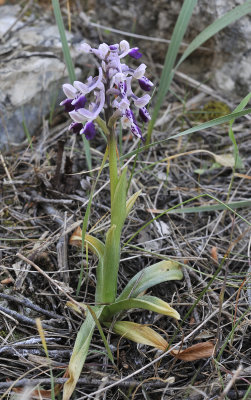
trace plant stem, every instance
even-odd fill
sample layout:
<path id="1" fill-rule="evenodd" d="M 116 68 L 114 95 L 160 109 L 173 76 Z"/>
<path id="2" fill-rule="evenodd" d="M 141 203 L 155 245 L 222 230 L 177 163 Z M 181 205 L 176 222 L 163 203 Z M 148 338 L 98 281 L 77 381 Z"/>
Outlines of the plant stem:
<path id="1" fill-rule="evenodd" d="M 117 158 L 116 149 L 116 140 L 115 131 L 113 127 L 110 131 L 110 135 L 108 137 L 108 142 L 109 162 L 110 181 L 111 201 L 111 211 L 112 213 L 112 208 L 114 195 L 116 187 L 118 180 Z"/>

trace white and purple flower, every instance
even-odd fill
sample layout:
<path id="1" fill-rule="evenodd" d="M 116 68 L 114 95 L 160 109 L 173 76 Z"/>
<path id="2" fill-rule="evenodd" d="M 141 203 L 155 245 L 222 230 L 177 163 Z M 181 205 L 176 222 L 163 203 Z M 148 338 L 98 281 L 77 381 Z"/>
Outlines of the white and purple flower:
<path id="1" fill-rule="evenodd" d="M 122 40 L 119 44 L 108 45 L 105 43 L 100 44 L 98 49 L 92 48 L 89 44 L 85 43 L 80 46 L 85 53 L 91 53 L 101 60 L 101 64 L 98 76 L 94 77 L 90 76 L 85 83 L 76 80 L 73 85 L 67 84 L 63 84 L 63 90 L 67 98 L 60 103 L 69 114 L 73 121 L 69 128 L 74 133 L 84 134 L 89 141 L 94 137 L 96 132 L 94 122 L 101 112 L 110 108 L 110 111 L 105 115 L 115 116 L 121 119 L 123 129 L 129 127 L 134 135 L 142 139 L 142 133 L 132 109 L 132 105 L 139 109 L 138 114 L 141 120 L 146 123 L 151 119 L 150 115 L 146 108 L 151 98 L 149 94 L 145 94 L 140 97 L 136 96 L 132 90 L 131 83 L 133 79 L 138 80 L 139 87 L 146 92 L 152 90 L 153 84 L 145 75 L 146 65 L 142 63 L 138 68 L 134 69 L 125 64 L 121 64 L 121 59 L 128 55 L 135 59 L 139 59 L 142 55 L 137 47 L 131 49 L 129 44 L 126 40 Z"/>

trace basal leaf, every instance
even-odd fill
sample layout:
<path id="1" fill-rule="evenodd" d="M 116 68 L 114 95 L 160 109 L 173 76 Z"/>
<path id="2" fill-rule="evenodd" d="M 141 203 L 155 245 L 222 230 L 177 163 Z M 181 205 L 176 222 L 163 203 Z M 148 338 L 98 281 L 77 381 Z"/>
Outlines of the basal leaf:
<path id="1" fill-rule="evenodd" d="M 140 190 L 138 191 L 131 196 L 126 202 L 126 217 L 128 216 L 132 208 L 140 194 L 141 194 L 142 190 Z"/>
<path id="2" fill-rule="evenodd" d="M 148 345 L 161 350 L 165 351 L 168 346 L 168 342 L 159 334 L 149 327 L 145 325 L 142 325 L 137 323 L 126 321 L 118 321 L 112 327 L 113 331 L 121 336 L 140 344 Z M 105 324 L 108 326 L 110 324 Z"/>
<path id="3" fill-rule="evenodd" d="M 105 306 L 102 313 L 101 318 L 104 321 L 108 321 L 116 314 L 122 311 L 133 309 L 143 309 L 159 313 L 165 315 L 170 316 L 178 320 L 180 319 L 179 313 L 166 302 L 156 297 L 152 296 L 144 295 L 146 296 L 141 296 L 137 298 L 131 298 L 124 300 L 119 301 L 110 305 Z"/>
<path id="4" fill-rule="evenodd" d="M 111 217 L 111 226 L 116 225 L 117 232 L 121 232 L 126 216 L 126 190 L 127 186 L 126 177 L 127 169 L 125 168 L 122 173 L 120 177 L 116 186 L 116 187 L 112 204 Z"/>
<path id="5" fill-rule="evenodd" d="M 69 400 L 75 388 L 80 375 L 87 356 L 88 352 L 94 329 L 96 324 L 90 312 L 88 310 L 87 316 L 78 333 L 74 346 L 73 351 L 68 368 L 69 378 L 64 386 L 63 395 L 63 400 Z M 94 307 L 92 308 L 95 313 L 97 318 L 101 315 L 103 307 Z"/>
<path id="6" fill-rule="evenodd" d="M 153 286 L 165 281 L 174 280 L 179 280 L 183 278 L 183 274 L 180 266 L 178 262 L 172 261 L 168 261 L 164 260 L 155 264 L 144 269 L 135 275 L 128 283 L 116 301 L 124 300 L 130 297 L 136 297 L 142 292 Z"/>
<path id="7" fill-rule="evenodd" d="M 116 225 L 112 225 L 108 231 L 106 237 L 105 250 L 102 264 L 99 268 L 99 272 L 97 276 L 96 302 L 101 303 L 113 303 L 115 300 L 117 289 L 117 277 L 119 264 L 120 254 L 120 236 L 116 235 Z"/>
<path id="8" fill-rule="evenodd" d="M 98 256 L 99 259 L 102 259 L 104 255 L 104 251 L 105 247 L 104 243 L 100 240 L 92 236 L 93 235 L 86 234 L 85 237 L 85 245 L 88 244 L 88 249 Z M 82 231 L 80 227 L 78 227 L 74 232 L 70 238 L 69 244 L 77 246 L 82 248 Z"/>

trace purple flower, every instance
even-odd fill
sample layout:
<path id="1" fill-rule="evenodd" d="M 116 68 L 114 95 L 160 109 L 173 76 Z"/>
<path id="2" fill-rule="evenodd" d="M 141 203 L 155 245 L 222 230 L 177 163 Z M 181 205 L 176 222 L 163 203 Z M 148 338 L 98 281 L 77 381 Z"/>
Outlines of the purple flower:
<path id="1" fill-rule="evenodd" d="M 92 47 L 86 43 L 81 46 L 83 51 L 95 55 L 100 61 L 100 65 L 98 68 L 98 75 L 94 77 L 90 76 L 85 83 L 76 80 L 73 85 L 67 84 L 63 84 L 63 90 L 67 98 L 61 103 L 65 108 L 74 122 L 70 126 L 71 132 L 84 134 L 88 140 L 92 139 L 96 134 L 94 122 L 100 114 L 106 107 L 110 110 L 104 114 L 110 115 L 111 123 L 115 123 L 117 119 L 121 118 L 123 128 L 129 128 L 133 134 L 143 140 L 141 130 L 133 112 L 134 107 L 139 108 L 139 117 L 144 122 L 148 122 L 151 118 L 145 106 L 150 102 L 150 95 L 146 94 L 141 96 L 135 95 L 132 89 L 132 80 L 138 81 L 139 87 L 145 91 L 149 91 L 154 84 L 145 77 L 146 66 L 143 62 L 137 68 L 133 68 L 120 61 L 128 55 L 136 59 L 140 58 L 141 54 L 137 47 L 131 48 L 129 44 L 126 40 L 122 40 L 119 44 L 108 45 L 105 43 L 100 44 L 97 49 Z"/>
<path id="2" fill-rule="evenodd" d="M 139 48 L 135 47 L 136 48 L 132 48 L 128 53 L 128 55 L 132 57 L 133 58 L 138 59 L 142 57 L 142 55 L 139 51 Z"/>
<path id="3" fill-rule="evenodd" d="M 84 127 L 80 132 L 80 134 L 84 134 L 87 140 L 90 140 L 94 138 L 96 134 L 96 131 L 95 126 L 93 122 L 87 122 Z"/>
<path id="4" fill-rule="evenodd" d="M 69 125 L 69 130 L 72 130 L 72 132 L 77 134 L 80 133 L 81 129 L 83 128 L 83 124 L 81 123 L 72 122 L 70 126 Z"/>
<path id="5" fill-rule="evenodd" d="M 138 80 L 140 87 L 145 91 L 150 91 L 152 88 L 153 84 L 149 79 L 144 76 Z"/>
<path id="6" fill-rule="evenodd" d="M 71 104 L 74 106 L 75 111 L 76 111 L 81 108 L 84 108 L 85 105 L 87 100 L 85 96 L 84 95 L 80 95 L 79 97 L 73 100 Z M 72 111 L 74 110 L 69 110 Z"/>
<path id="7" fill-rule="evenodd" d="M 151 121 L 151 117 L 147 109 L 145 108 L 147 107 L 143 107 L 139 109 L 139 115 L 143 122 L 147 123 L 150 119 Z"/>
<path id="8" fill-rule="evenodd" d="M 68 112 L 72 111 L 76 108 L 74 107 L 76 106 L 72 105 L 72 99 L 66 98 L 68 99 L 63 100 L 60 104 L 62 106 L 64 106 L 65 111 Z"/>

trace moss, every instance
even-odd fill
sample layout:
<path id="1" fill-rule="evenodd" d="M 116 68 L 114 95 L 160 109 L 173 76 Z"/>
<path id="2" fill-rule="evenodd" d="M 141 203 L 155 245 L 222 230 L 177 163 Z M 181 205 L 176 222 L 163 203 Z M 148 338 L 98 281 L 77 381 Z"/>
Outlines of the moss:
<path id="1" fill-rule="evenodd" d="M 3 338 L 7 337 L 8 333 L 8 332 L 4 330 L 0 330 L 0 337 Z"/>
<path id="2" fill-rule="evenodd" d="M 224 103 L 220 101 L 208 101 L 210 102 L 206 103 L 202 109 L 197 111 L 189 112 L 189 115 L 190 119 L 196 122 L 206 122 L 213 119 L 221 117 L 230 113 L 231 111 L 227 104 Z"/>

